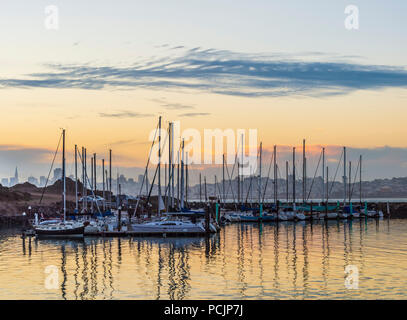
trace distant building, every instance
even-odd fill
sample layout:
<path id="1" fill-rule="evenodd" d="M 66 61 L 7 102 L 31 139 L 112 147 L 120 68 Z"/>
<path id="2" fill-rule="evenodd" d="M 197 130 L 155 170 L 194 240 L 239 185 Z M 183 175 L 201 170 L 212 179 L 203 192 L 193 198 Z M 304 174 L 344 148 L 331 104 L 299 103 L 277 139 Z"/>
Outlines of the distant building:
<path id="1" fill-rule="evenodd" d="M 31 175 L 28 179 L 28 182 L 36 186 L 38 185 L 38 179 L 32 176 Z"/>
<path id="2" fill-rule="evenodd" d="M 40 176 L 40 179 L 39 184 L 41 187 L 45 186 L 46 182 L 46 177 L 44 176 Z"/>
<path id="3" fill-rule="evenodd" d="M 54 170 L 54 175 L 52 179 L 52 182 L 56 182 L 56 181 L 61 179 L 62 177 L 62 170 L 61 168 L 57 168 L 55 169 Z"/>
<path id="4" fill-rule="evenodd" d="M 18 170 L 16 166 L 15 173 L 14 177 L 11 177 L 10 179 L 10 183 L 9 185 L 10 187 L 15 185 L 19 183 L 18 172 Z"/>
<path id="5" fill-rule="evenodd" d="M 143 177 L 145 176 L 140 174 L 138 177 L 138 182 L 140 185 L 143 181 Z"/>
<path id="6" fill-rule="evenodd" d="M 1 181 L 1 185 L 7 187 L 9 186 L 9 179 L 7 178 L 2 178 Z"/>
<path id="7" fill-rule="evenodd" d="M 119 178 L 119 183 L 121 184 L 125 184 L 126 183 L 126 179 L 124 175 L 122 173 Z"/>

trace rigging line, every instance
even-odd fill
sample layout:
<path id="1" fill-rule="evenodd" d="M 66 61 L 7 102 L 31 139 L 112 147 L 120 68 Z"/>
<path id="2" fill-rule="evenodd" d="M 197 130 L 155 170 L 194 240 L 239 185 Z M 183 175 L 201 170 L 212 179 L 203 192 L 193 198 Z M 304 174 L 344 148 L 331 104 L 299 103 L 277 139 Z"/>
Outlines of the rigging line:
<path id="1" fill-rule="evenodd" d="M 155 180 L 158 170 L 158 166 L 157 165 L 155 172 L 150 188 L 148 196 L 146 202 L 148 205 L 151 195 Z M 157 205 L 159 208 L 159 200 L 157 195 Z"/>
<path id="2" fill-rule="evenodd" d="M 217 183 L 219 195 L 219 198 L 223 198 L 221 197 L 222 193 L 220 189 L 220 183 Z"/>
<path id="3" fill-rule="evenodd" d="M 248 187 L 246 198 L 245 203 L 247 203 L 248 199 L 252 184 L 252 176 L 253 178 L 252 174 L 250 177 L 249 188 Z"/>
<path id="4" fill-rule="evenodd" d="M 360 164 L 360 159 L 359 159 L 357 167 L 355 171 L 355 173 L 354 180 L 352 184 L 352 188 L 350 194 L 350 199 L 352 198 L 354 187 L 356 183 L 356 179 L 358 174 L 359 169 L 358 171 Z"/>
<path id="5" fill-rule="evenodd" d="M 225 167 L 228 177 L 229 181 L 229 185 L 231 188 L 230 187 L 232 194 L 233 202 L 236 203 L 234 194 L 233 187 L 230 186 L 232 186 L 231 177 L 229 173 L 228 167 L 226 164 Z M 226 194 L 227 195 L 228 195 L 229 187 Z"/>
<path id="6" fill-rule="evenodd" d="M 142 184 L 140 188 L 139 195 L 140 198 L 141 194 L 144 184 L 145 179 L 148 173 L 148 168 L 150 161 L 153 147 L 155 143 L 156 136 L 158 129 L 158 124 L 157 124 L 153 140 L 151 145 L 149 154 L 146 166 L 145 172 L 143 176 Z M 137 206 L 136 204 L 136 208 L 137 210 Z"/>
<path id="7" fill-rule="evenodd" d="M 95 201 L 96 206 L 99 213 L 101 213 L 98 203 L 96 199 L 96 196 L 93 189 L 93 185 L 91 188 L 91 192 Z M 89 186 L 91 186 L 89 178 L 87 174 L 87 172 L 86 170 L 85 178 L 89 184 Z M 78 155 L 81 162 L 82 164 L 83 162 L 80 151 L 78 149 Z"/>
<path id="8" fill-rule="evenodd" d="M 307 199 L 306 200 L 308 201 L 310 197 L 312 189 L 315 179 L 317 172 L 318 171 L 322 156 L 322 149 L 320 155 L 319 159 L 314 175 L 310 188 Z"/>
<path id="9" fill-rule="evenodd" d="M 332 180 L 331 187 L 328 193 L 328 197 L 329 197 L 333 188 L 335 180 L 336 180 L 337 173 L 340 165 L 342 162 L 342 160 L 344 153 L 343 149 L 341 155 L 341 156 L 337 166 L 333 181 Z"/>
<path id="10" fill-rule="evenodd" d="M 264 189 L 262 200 L 264 202 L 268 183 L 271 170 L 272 162 L 273 162 L 274 152 L 271 157 L 269 166 L 268 173 Z"/>
<path id="11" fill-rule="evenodd" d="M 231 173 L 231 177 L 233 177 L 233 175 L 236 163 L 237 163 L 238 151 L 235 154 L 234 164 L 233 165 Z M 230 187 L 231 189 L 233 194 L 233 189 L 231 183 L 229 185 L 226 193 L 228 194 L 229 192 Z M 240 143 L 241 142 L 238 142 L 237 151 L 238 149 L 239 151 Z M 231 179 L 230 177 L 229 179 Z"/>
<path id="12" fill-rule="evenodd" d="M 61 133 L 57 146 L 56 151 L 55 151 L 51 166 L 49 171 L 45 185 L 43 188 L 43 189 L 39 203 L 39 206 L 41 203 L 46 189 L 49 179 L 53 166 L 53 165 L 55 161 L 56 155 L 57 155 L 60 144 L 62 137 L 62 133 Z"/>

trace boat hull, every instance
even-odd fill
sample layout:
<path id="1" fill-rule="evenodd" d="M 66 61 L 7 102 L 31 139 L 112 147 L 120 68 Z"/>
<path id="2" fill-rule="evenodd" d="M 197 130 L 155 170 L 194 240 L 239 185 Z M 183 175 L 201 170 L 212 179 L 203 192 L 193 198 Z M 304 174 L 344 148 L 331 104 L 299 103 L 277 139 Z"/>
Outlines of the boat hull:
<path id="1" fill-rule="evenodd" d="M 84 236 L 84 230 L 85 228 L 86 227 L 82 226 L 80 227 L 62 230 L 53 230 L 41 229 L 39 228 L 35 229 L 36 236 L 40 238 L 80 238 Z"/>

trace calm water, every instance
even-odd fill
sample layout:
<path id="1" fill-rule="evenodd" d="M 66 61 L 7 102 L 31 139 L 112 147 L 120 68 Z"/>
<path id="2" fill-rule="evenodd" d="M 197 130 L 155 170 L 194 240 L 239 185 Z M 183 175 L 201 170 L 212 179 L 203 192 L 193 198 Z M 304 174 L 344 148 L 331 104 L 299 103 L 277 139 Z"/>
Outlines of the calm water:
<path id="1" fill-rule="evenodd" d="M 217 235 L 210 238 L 172 239 L 88 238 L 83 241 L 22 240 L 17 230 L 0 230 L 0 299 L 316 299 L 407 299 L 407 220 L 363 220 L 350 222 L 332 221 L 327 224 L 291 223 L 255 225 L 245 224 L 228 225 Z M 359 289 L 345 289 L 346 265 L 356 265 L 359 271 Z M 46 289 L 44 283 L 48 274 L 44 272 L 48 265 L 54 265 L 58 273 L 57 288 Z"/>

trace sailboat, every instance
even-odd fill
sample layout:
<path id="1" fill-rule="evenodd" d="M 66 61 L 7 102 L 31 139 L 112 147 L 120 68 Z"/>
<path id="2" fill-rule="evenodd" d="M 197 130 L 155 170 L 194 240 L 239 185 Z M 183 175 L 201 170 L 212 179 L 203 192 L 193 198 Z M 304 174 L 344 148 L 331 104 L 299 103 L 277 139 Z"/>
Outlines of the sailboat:
<path id="1" fill-rule="evenodd" d="M 63 201 L 63 214 L 64 212 L 63 221 L 58 222 L 46 224 L 34 224 L 34 230 L 37 237 L 48 238 L 80 238 L 84 236 L 84 231 L 85 227 L 84 223 L 73 221 L 66 221 L 66 183 L 65 160 L 65 129 L 63 129 L 62 134 L 63 145 L 62 149 L 62 167 Z"/>

